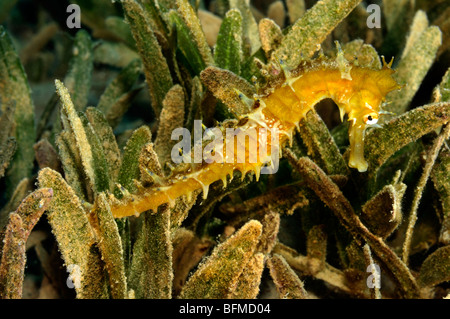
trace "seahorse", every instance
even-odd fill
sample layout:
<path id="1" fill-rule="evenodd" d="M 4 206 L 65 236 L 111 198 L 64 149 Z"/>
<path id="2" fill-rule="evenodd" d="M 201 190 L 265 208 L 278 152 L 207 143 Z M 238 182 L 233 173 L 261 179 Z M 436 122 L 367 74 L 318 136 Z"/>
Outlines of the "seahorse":
<path id="1" fill-rule="evenodd" d="M 232 178 L 235 171 L 240 171 L 243 178 L 249 172 L 253 172 L 258 180 L 261 170 L 271 163 L 273 152 L 279 152 L 279 148 L 292 140 L 292 136 L 307 113 L 314 110 L 314 106 L 323 99 L 331 98 L 340 109 L 341 121 L 346 113 L 350 124 L 349 132 L 350 152 L 348 165 L 362 173 L 367 170 L 368 164 L 364 157 L 364 132 L 367 127 L 376 126 L 380 115 L 383 114 L 381 107 L 388 93 L 401 88 L 391 75 L 395 72 L 392 68 L 392 62 L 386 63 L 383 57 L 383 66 L 379 69 L 359 66 L 346 60 L 338 45 L 337 59 L 321 58 L 302 63 L 297 69 L 289 70 L 279 60 L 281 81 L 274 81 L 252 97 L 247 97 L 236 90 L 242 102 L 250 105 L 253 110 L 240 120 L 236 126 L 237 133 L 233 136 L 225 138 L 222 147 L 222 161 L 215 161 L 196 166 L 184 173 L 175 174 L 162 185 L 153 185 L 136 194 L 130 194 L 119 200 L 110 194 L 110 205 L 113 216 L 119 218 L 138 214 L 150 210 L 156 211 L 159 206 L 166 203 L 173 204 L 176 198 L 184 195 L 189 196 L 196 190 L 202 189 L 204 199 L 207 195 L 209 186 L 216 181 L 222 180 L 226 187 L 228 177 Z M 252 153 L 249 148 L 250 143 L 245 143 L 245 136 L 257 144 L 257 161 L 249 161 Z M 245 161 L 238 161 L 236 155 L 240 151 L 245 153 Z M 227 150 L 227 145 L 234 145 L 234 155 L 230 161 L 231 148 Z M 277 144 L 273 144 L 274 132 L 279 132 Z M 250 130 L 258 132 L 253 137 L 246 133 Z"/>

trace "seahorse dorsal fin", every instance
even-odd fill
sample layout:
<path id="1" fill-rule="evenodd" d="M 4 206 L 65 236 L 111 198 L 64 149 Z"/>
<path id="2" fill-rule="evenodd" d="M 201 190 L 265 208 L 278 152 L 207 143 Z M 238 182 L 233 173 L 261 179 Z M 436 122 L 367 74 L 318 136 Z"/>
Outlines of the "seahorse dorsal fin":
<path id="1" fill-rule="evenodd" d="M 343 79 L 352 80 L 351 74 L 350 73 L 352 66 L 345 57 L 342 49 L 338 41 L 335 41 L 335 42 L 337 49 L 337 54 L 336 61 L 338 65 L 339 70 L 341 74 L 341 78 Z"/>

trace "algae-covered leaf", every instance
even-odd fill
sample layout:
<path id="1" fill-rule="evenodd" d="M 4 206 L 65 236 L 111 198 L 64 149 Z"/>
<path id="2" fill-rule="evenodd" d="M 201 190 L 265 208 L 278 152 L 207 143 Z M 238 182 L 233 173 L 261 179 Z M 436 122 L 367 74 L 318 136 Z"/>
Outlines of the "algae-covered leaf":
<path id="1" fill-rule="evenodd" d="M 148 212 L 144 213 L 144 218 L 141 230 L 133 248 L 133 256 L 130 271 L 131 275 L 129 280 L 130 288 L 134 289 L 137 298 L 167 299 L 171 298 L 172 292 L 173 271 L 172 268 L 172 244 L 170 238 L 170 210 L 168 205 L 161 205 L 155 215 Z"/>
<path id="2" fill-rule="evenodd" d="M 382 65 L 377 51 L 373 46 L 369 44 L 365 44 L 363 40 L 357 39 L 342 45 L 342 51 L 344 52 L 344 56 L 347 61 L 355 63 L 362 67 L 366 67 L 376 69 L 381 69 Z M 331 54 L 335 54 L 334 50 Z"/>
<path id="3" fill-rule="evenodd" d="M 426 13 L 422 10 L 418 10 L 415 15 L 411 25 L 409 34 L 406 40 L 406 43 L 402 53 L 402 60 L 409 51 L 414 49 L 416 41 L 418 40 L 424 31 L 428 28 L 429 24 L 428 18 Z"/>
<path id="4" fill-rule="evenodd" d="M 96 241 L 94 232 L 89 222 L 88 218 L 81 202 L 72 189 L 64 180 L 60 174 L 48 168 L 45 168 L 39 172 L 38 178 L 39 186 L 53 189 L 53 199 L 47 210 L 47 217 L 57 241 L 58 246 L 66 266 L 69 271 L 77 293 L 77 298 L 108 298 L 107 283 L 102 264 L 101 257 L 96 247 Z"/>
<path id="5" fill-rule="evenodd" d="M 208 239 L 200 239 L 191 231 L 184 228 L 178 228 L 172 236 L 173 254 L 172 254 L 174 278 L 173 283 L 173 297 L 177 297 L 179 294 L 192 268 L 198 264 L 202 258 L 208 251 L 213 242 Z"/>
<path id="6" fill-rule="evenodd" d="M 258 25 L 261 41 L 261 46 L 265 53 L 267 58 L 270 59 L 272 54 L 273 50 L 277 49 L 281 42 L 283 37 L 282 32 L 280 28 L 273 20 L 266 18 L 261 19 Z"/>
<path id="7" fill-rule="evenodd" d="M 192 208 L 195 205 L 198 195 L 202 192 L 199 190 L 192 192 L 190 199 L 185 195 L 176 199 L 174 207 L 171 208 L 171 228 L 172 232 L 180 227 L 185 219 L 187 218 Z"/>
<path id="8" fill-rule="evenodd" d="M 213 299 L 222 298 L 227 298 L 234 289 L 241 274 L 249 259 L 253 254 L 260 237 L 262 229 L 262 225 L 257 221 L 251 220 L 243 226 L 231 237 L 214 249 L 211 255 L 198 269 L 189 279 L 181 291 L 180 298 L 192 299 L 201 298 L 209 298 Z"/>
<path id="9" fill-rule="evenodd" d="M 27 196 L 21 203 L 15 212 L 21 219 L 25 237 L 24 239 L 26 240 L 30 234 L 32 230 L 44 212 L 48 207 L 53 197 L 53 190 L 50 188 L 43 188 L 36 190 Z"/>
<path id="10" fill-rule="evenodd" d="M 165 18 L 164 14 L 168 12 L 169 9 L 173 9 L 175 6 L 174 0 L 167 3 L 164 1 L 153 1 L 143 0 L 145 1 L 139 0 L 140 3 L 144 9 L 148 20 L 151 24 L 151 28 L 154 32 L 159 34 L 159 36 L 166 36 L 169 30 L 166 24 Z"/>
<path id="11" fill-rule="evenodd" d="M 244 0 L 229 0 L 230 8 L 235 8 L 239 10 L 241 14 L 243 21 L 242 19 L 243 36 L 245 40 L 244 47 L 247 46 L 248 48 L 244 53 L 244 58 L 253 55 L 261 46 L 260 38 L 259 37 L 258 26 L 251 10 L 250 1 Z"/>
<path id="12" fill-rule="evenodd" d="M 386 27 L 388 31 L 383 41 L 383 51 L 392 56 L 398 53 L 404 43 L 405 36 L 412 21 L 417 6 L 413 0 L 383 0 L 382 2 L 383 12 L 386 23 Z"/>
<path id="13" fill-rule="evenodd" d="M 73 55 L 70 61 L 69 70 L 65 77 L 64 82 L 72 99 L 74 106 L 77 111 L 83 111 L 87 104 L 89 91 L 91 87 L 91 83 L 93 67 L 93 52 L 91 39 L 88 33 L 84 30 L 77 31 L 72 50 Z"/>
<path id="14" fill-rule="evenodd" d="M 238 279 L 236 287 L 229 297 L 235 299 L 255 299 L 260 291 L 259 287 L 260 287 L 261 278 L 264 267 L 266 255 L 270 253 L 276 242 L 280 224 L 280 214 L 271 211 L 264 215 L 262 222 L 262 231 L 260 239 L 255 250 L 256 253 L 251 257 Z"/>
<path id="15" fill-rule="evenodd" d="M 188 67 L 193 75 L 197 75 L 208 65 L 201 53 L 195 38 L 192 32 L 181 17 L 179 11 L 171 10 L 168 15 L 169 20 L 175 28 L 177 41 L 177 50 L 181 53 L 183 61 L 186 67 Z"/>
<path id="16" fill-rule="evenodd" d="M 311 228 L 308 233 L 307 238 L 307 255 L 310 272 L 314 274 L 321 271 L 325 268 L 326 255 L 327 247 L 327 234 L 324 229 L 323 225 L 316 225 Z"/>
<path id="17" fill-rule="evenodd" d="M 11 136 L 12 130 L 14 126 L 14 117 L 15 103 L 13 103 L 8 106 L 3 108 L 2 113 L 0 119 L 0 126 L 2 129 L 0 132 L 0 179 L 4 176 L 6 170 L 9 164 L 12 159 L 16 149 L 16 143 L 14 137 Z"/>
<path id="18" fill-rule="evenodd" d="M 418 282 L 422 287 L 434 286 L 440 283 L 445 282 L 450 280 L 450 246 L 445 246 L 438 249 L 427 257 L 423 263 L 421 267 Z"/>
<path id="19" fill-rule="evenodd" d="M 441 101 L 445 101 L 449 102 L 450 100 L 450 67 L 445 74 L 438 88 L 439 88 L 439 100 Z"/>
<path id="20" fill-rule="evenodd" d="M 85 171 L 92 171 L 93 177 L 91 186 L 95 194 L 105 191 L 110 190 L 111 182 L 111 177 L 109 169 L 110 166 L 106 159 L 106 155 L 111 155 L 111 148 L 107 149 L 108 153 L 105 153 L 102 142 L 107 139 L 105 136 L 103 141 L 100 140 L 99 136 L 92 126 L 84 113 L 79 113 L 79 116 L 83 124 L 89 146 L 91 148 L 92 156 L 90 167 L 85 167 Z M 84 155 L 81 148 L 79 148 L 81 157 L 83 160 Z M 118 167 L 112 166 L 114 171 Z M 108 158 L 110 159 L 114 161 L 114 158 Z"/>
<path id="21" fill-rule="evenodd" d="M 369 164 L 369 174 L 374 176 L 382 164 L 384 164 L 389 157 L 406 145 L 418 139 L 424 135 L 438 128 L 449 121 L 450 117 L 450 102 L 440 102 L 426 105 L 408 112 L 384 124 L 382 128 L 369 131 L 365 137 L 365 155 Z"/>
<path id="22" fill-rule="evenodd" d="M 0 298 L 5 299 L 20 299 L 22 296 L 22 291 L 24 272 L 26 259 L 25 250 L 25 231 L 20 216 L 14 213 L 12 213 L 5 231 L 5 235 L 3 241 L 3 249 L 0 264 Z"/>
<path id="23" fill-rule="evenodd" d="M 2 111 L 7 113 L 7 108 L 14 105 L 14 127 L 12 136 L 15 138 L 17 148 L 9 167 L 7 173 L 8 193 L 11 193 L 16 186 L 22 179 L 30 176 L 33 166 L 34 155 L 33 146 L 35 141 L 34 116 L 34 105 L 31 96 L 31 92 L 25 72 L 18 56 L 14 48 L 11 38 L 2 26 L 0 26 L 0 91 Z"/>
<path id="24" fill-rule="evenodd" d="M 263 229 L 261 237 L 256 250 L 264 254 L 269 254 L 272 250 L 277 241 L 277 237 L 280 226 L 280 214 L 273 211 L 269 211 L 268 213 L 264 215 L 262 222 Z"/>
<path id="25" fill-rule="evenodd" d="M 431 173 L 431 178 L 437 191 L 439 195 L 442 209 L 442 221 L 440 235 L 440 242 L 447 245 L 450 244 L 450 186 L 448 181 L 450 174 L 450 152 L 447 150 L 442 150 L 438 157 Z"/>
<path id="26" fill-rule="evenodd" d="M 198 17 L 201 23 L 203 31 L 204 31 L 206 40 L 210 47 L 214 47 L 216 45 L 218 33 L 219 33 L 221 22 L 222 24 L 222 18 L 220 17 L 213 13 L 199 8 L 198 12 Z"/>
<path id="27" fill-rule="evenodd" d="M 327 36 L 362 0 L 324 0 L 318 2 L 293 24 L 289 31 L 283 39 L 281 45 L 275 52 L 275 56 L 280 57 L 286 57 L 286 64 L 290 67 L 294 68 L 298 66 L 301 60 L 309 58 L 318 50 L 317 46 L 323 42 Z"/>
<path id="28" fill-rule="evenodd" d="M 185 115 L 184 114 L 185 109 L 184 105 L 185 101 L 185 95 L 183 89 L 180 85 L 176 85 L 170 89 L 163 101 L 163 108 L 160 115 L 157 136 L 155 142 L 155 151 L 159 156 L 159 160 L 163 165 L 167 162 L 171 162 L 171 151 L 176 142 L 171 138 L 173 130 L 183 127 Z"/>
<path id="29" fill-rule="evenodd" d="M 244 220 L 251 216 L 259 219 L 262 215 L 270 212 L 282 214 L 292 215 L 295 209 L 308 206 L 310 202 L 305 195 L 305 188 L 301 182 L 297 182 L 289 185 L 285 185 L 272 189 L 261 195 L 247 200 L 241 203 L 225 203 L 220 206 L 220 211 L 225 214 L 229 215 L 234 214 L 235 216 L 232 222 L 237 223 Z M 265 239 L 261 239 L 261 245 Z"/>
<path id="30" fill-rule="evenodd" d="M 162 106 L 162 101 L 167 93 L 173 85 L 173 82 L 167 62 L 162 53 L 162 50 L 151 28 L 151 25 L 145 12 L 140 4 L 134 0 L 126 0 L 122 2 L 124 10 L 124 14 L 129 24 L 139 52 L 143 62 L 145 76 L 148 84 L 152 107 L 158 116 Z"/>
<path id="31" fill-rule="evenodd" d="M 238 90 L 248 97 L 252 97 L 255 92 L 255 88 L 244 79 L 227 70 L 215 67 L 209 67 L 201 72 L 200 76 L 202 81 L 211 92 L 228 107 L 229 111 L 237 117 L 239 117 L 249 112 L 250 110 L 248 106 L 240 100 L 239 96 L 234 89 Z"/>
<path id="32" fill-rule="evenodd" d="M 130 105 L 121 103 L 125 95 L 129 94 L 141 71 L 142 67 L 142 63 L 140 59 L 135 59 L 126 66 L 109 84 L 101 96 L 99 101 L 96 107 L 104 114 L 111 126 L 115 126 L 118 124 L 118 120 L 121 118 Z"/>
<path id="33" fill-rule="evenodd" d="M 109 190 L 110 184 L 109 173 L 104 151 L 99 139 L 84 113 L 77 113 L 67 89 L 59 80 L 55 80 L 55 84 L 62 103 L 62 116 L 64 128 L 72 133 L 76 142 L 76 147 L 81 160 L 84 172 L 88 179 L 90 189 L 96 194 L 102 191 Z"/>
<path id="34" fill-rule="evenodd" d="M 121 162 L 120 153 L 116 140 L 115 136 L 112 129 L 103 114 L 97 108 L 89 107 L 86 111 L 86 115 L 95 134 L 98 138 L 100 145 L 103 150 L 104 157 L 108 168 L 109 176 L 109 181 L 116 181 L 119 171 Z M 100 150 L 99 154 L 100 158 L 102 153 Z M 101 148 L 97 145 L 99 149 Z"/>
<path id="35" fill-rule="evenodd" d="M 434 186 L 439 195 L 442 211 L 442 220 L 439 241 L 446 245 L 450 244 L 450 185 L 447 178 L 450 176 L 450 154 L 448 148 L 442 150 L 438 157 L 431 173 L 431 178 L 434 184 Z M 450 102 L 450 67 L 445 74 L 440 84 L 435 89 L 435 100 L 438 101 Z"/>
<path id="36" fill-rule="evenodd" d="M 210 49 L 207 42 L 204 34 L 199 20 L 196 13 L 192 7 L 188 0 L 176 0 L 176 7 L 179 14 L 184 23 L 188 29 L 191 36 L 201 56 L 203 61 L 206 66 L 214 65 L 214 60 Z"/>
<path id="37" fill-rule="evenodd" d="M 343 194 L 339 188 L 320 168 L 307 157 L 303 157 L 297 160 L 293 154 L 289 150 L 286 154 L 291 164 L 295 167 L 305 180 L 307 184 L 316 194 L 334 213 L 344 227 L 351 233 L 355 240 L 359 241 L 363 239 L 369 244 L 371 249 L 389 269 L 396 278 L 405 297 L 410 298 L 418 298 L 420 295 L 416 281 L 407 267 L 400 259 L 396 253 L 379 237 L 370 232 L 362 223 L 358 216 L 354 211 L 349 201 Z"/>
<path id="38" fill-rule="evenodd" d="M 221 68 L 226 69 L 238 75 L 239 76 L 242 59 L 242 17 L 239 11 L 235 9 L 228 11 L 222 22 L 217 39 L 217 43 L 214 52 L 214 58 L 217 66 Z"/>
<path id="39" fill-rule="evenodd" d="M 46 139 L 42 139 L 34 145 L 35 156 L 38 165 L 40 169 L 47 167 L 51 168 L 57 171 L 61 171 L 61 163 L 57 152 L 51 143 Z"/>
<path id="40" fill-rule="evenodd" d="M 305 143 L 312 158 L 316 160 L 325 171 L 330 175 L 339 174 L 344 175 L 348 175 L 349 172 L 348 167 L 326 125 L 317 113 L 313 112 L 309 112 L 306 117 L 306 119 L 300 122 L 300 134 L 304 143 Z"/>
<path id="41" fill-rule="evenodd" d="M 98 226 L 99 246 L 103 261 L 108 272 L 108 276 L 112 298 L 119 299 L 124 299 L 127 295 L 127 286 L 124 265 L 124 257 L 122 249 L 122 244 L 117 225 L 113 217 L 104 193 L 101 193 L 97 199 L 95 211 L 98 219 Z"/>
<path id="42" fill-rule="evenodd" d="M 139 162 L 139 157 L 143 148 L 146 144 L 151 142 L 152 137 L 151 132 L 147 126 L 143 126 L 136 130 L 135 130 L 133 134 L 127 143 L 125 148 L 121 166 L 117 182 L 131 193 L 135 192 L 137 190 L 133 180 L 139 180 L 140 173 Z M 119 195 L 116 190 L 115 195 L 117 196 Z"/>
<path id="43" fill-rule="evenodd" d="M 132 89 L 118 98 L 116 102 L 112 106 L 109 110 L 107 114 L 105 114 L 107 120 L 110 125 L 113 129 L 118 126 L 123 116 L 130 107 L 132 102 L 145 86 L 145 84 L 142 84 Z"/>
<path id="44" fill-rule="evenodd" d="M 393 29 L 401 23 L 405 24 L 405 21 L 401 19 L 405 16 L 404 12 L 412 9 L 412 0 L 392 0 L 388 1 L 386 0 L 382 0 L 383 7 L 386 18 L 386 25 L 389 30 Z"/>
<path id="45" fill-rule="evenodd" d="M 0 298 L 22 298 L 22 290 L 26 257 L 25 250 L 27 240 L 32 230 L 48 206 L 52 198 L 53 194 L 52 189 L 43 188 L 33 192 L 25 198 L 15 212 L 10 214 L 4 234 L 1 231 L 4 225 L 0 224 L 0 240 L 2 241 L 0 245 Z"/>
<path id="46" fill-rule="evenodd" d="M 148 158 L 145 146 L 151 145 L 151 132 L 147 126 L 143 126 L 135 130 L 125 146 L 116 186 L 113 192 L 117 198 L 122 198 L 126 192 L 137 192 L 137 186 L 135 181 L 147 182 L 142 173 L 147 171 L 143 167 L 143 157 L 154 164 L 156 162 Z M 130 225 L 128 218 L 116 220 L 121 238 L 124 255 L 125 268 L 127 269 L 127 273 L 128 275 L 131 255 L 131 248 Z"/>
<path id="47" fill-rule="evenodd" d="M 402 215 L 401 204 L 404 193 L 406 189 L 406 185 L 400 182 L 399 184 L 387 185 L 368 201 L 364 205 L 362 208 L 362 219 L 370 230 L 376 235 L 385 238 L 389 236 L 398 226 L 402 220 Z"/>
<path id="48" fill-rule="evenodd" d="M 409 105 L 433 63 L 436 57 L 437 51 L 442 42 L 442 33 L 437 26 L 430 26 L 424 30 L 413 44 L 413 49 L 410 49 L 400 61 L 396 69 L 397 73 L 394 74 L 394 78 L 401 84 L 407 84 L 400 90 L 391 92 L 386 98 L 392 103 L 386 107 L 386 110 L 397 114 L 401 114 L 406 111 Z M 410 36 L 416 36 L 413 32 Z M 416 67 L 411 67 L 413 65 Z"/>
<path id="49" fill-rule="evenodd" d="M 311 272 L 309 268 L 310 264 L 308 257 L 302 255 L 293 249 L 284 245 L 280 243 L 277 243 L 273 250 L 273 254 L 279 254 L 284 258 L 291 268 L 301 273 L 310 274 Z M 315 278 L 322 280 L 335 287 L 347 293 L 352 293 L 352 288 L 348 284 L 347 279 L 345 276 L 344 272 L 326 263 L 324 268 L 315 274 L 313 274 Z"/>
<path id="50" fill-rule="evenodd" d="M 301 281 L 293 270 L 282 256 L 275 253 L 273 256 L 269 258 L 267 262 L 271 277 L 272 277 L 276 287 L 281 299 L 307 299 L 307 293 L 304 288 L 303 282 Z"/>
<path id="51" fill-rule="evenodd" d="M 4 177 L 5 172 L 9 165 L 12 159 L 15 152 L 17 146 L 14 138 L 10 137 L 12 138 L 8 138 L 4 144 L 0 145 L 0 178 Z"/>
<path id="52" fill-rule="evenodd" d="M 257 253 L 252 256 L 238 279 L 237 285 L 234 291 L 229 297 L 233 299 L 254 299 L 257 297 L 260 290 L 259 288 L 264 267 L 264 254 L 260 253 Z"/>
<path id="53" fill-rule="evenodd" d="M 56 138 L 56 143 L 61 160 L 62 165 L 64 172 L 65 179 L 75 192 L 80 199 L 85 200 L 88 198 L 88 191 L 86 188 L 85 177 L 81 160 L 79 153 L 76 147 L 76 142 L 73 135 L 68 131 L 63 130 Z"/>
<path id="54" fill-rule="evenodd" d="M 139 181 L 144 185 L 150 185 L 155 184 L 155 176 L 159 176 L 162 180 L 164 175 L 157 153 L 154 149 L 154 143 L 149 143 L 144 145 L 140 153 L 139 158 L 139 166 L 140 176 Z"/>
<path id="55" fill-rule="evenodd" d="M 202 110 L 201 106 L 204 95 L 204 91 L 203 86 L 198 76 L 195 76 L 192 81 L 192 87 L 190 97 L 190 101 L 186 109 L 186 113 L 187 113 L 185 125 L 184 127 L 191 131 L 194 129 L 194 120 L 202 120 Z"/>
<path id="56" fill-rule="evenodd" d="M 404 241 L 403 248 L 403 260 L 407 264 L 410 253 L 410 248 L 412 240 L 414 228 L 417 218 L 419 204 L 421 199 L 423 195 L 424 190 L 437 157 L 441 149 L 445 142 L 450 136 L 450 126 L 447 122 L 447 124 L 443 126 L 441 132 L 435 139 L 432 145 L 429 149 L 426 154 L 426 161 L 422 173 L 415 186 L 414 193 L 412 200 L 408 221 L 408 225 L 406 231 L 406 237 Z"/>
<path id="57" fill-rule="evenodd" d="M 33 188 L 33 184 L 31 180 L 27 178 L 23 178 L 25 179 L 21 180 L 15 189 L 9 200 L 3 207 L 0 212 L 0 229 L 2 229 L 7 223 L 9 217 L 9 213 L 15 211 L 25 197 L 26 197 L 28 193 L 32 192 Z"/>
<path id="58" fill-rule="evenodd" d="M 242 174 L 235 172 L 232 180 L 228 182 L 226 187 L 224 189 L 222 181 L 218 181 L 210 185 L 207 198 L 201 201 L 201 205 L 197 205 L 193 206 L 191 210 L 187 219 L 187 222 L 197 227 L 201 224 L 202 220 L 206 215 L 212 211 L 216 204 L 222 200 L 226 196 L 231 194 L 239 189 L 244 189 L 253 179 L 251 174 L 247 174 L 242 180 Z M 194 196 L 198 196 L 198 193 L 194 192 Z M 249 220 L 249 218 L 245 218 L 245 222 Z"/>

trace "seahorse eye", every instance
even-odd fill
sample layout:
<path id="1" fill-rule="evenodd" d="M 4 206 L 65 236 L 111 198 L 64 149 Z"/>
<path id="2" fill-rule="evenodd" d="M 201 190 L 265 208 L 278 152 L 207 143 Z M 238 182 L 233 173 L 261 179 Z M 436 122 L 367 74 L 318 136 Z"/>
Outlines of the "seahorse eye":
<path id="1" fill-rule="evenodd" d="M 376 124 L 378 120 L 378 114 L 376 113 L 371 113 L 366 115 L 365 115 L 363 119 L 365 124 L 370 125 Z"/>

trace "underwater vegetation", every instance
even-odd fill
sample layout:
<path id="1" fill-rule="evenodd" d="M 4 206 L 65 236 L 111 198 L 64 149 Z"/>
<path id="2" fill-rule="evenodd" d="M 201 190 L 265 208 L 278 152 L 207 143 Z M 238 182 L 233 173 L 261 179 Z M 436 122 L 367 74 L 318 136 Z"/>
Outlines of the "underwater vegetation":
<path id="1" fill-rule="evenodd" d="M 0 298 L 111 298 L 118 299 L 293 298 L 418 298 L 435 299 L 450 298 L 450 4 L 444 0 L 405 0 L 383 1 L 339 0 L 308 1 L 184 0 L 71 0 L 51 4 L 47 1 L 5 0 L 0 2 Z"/>

